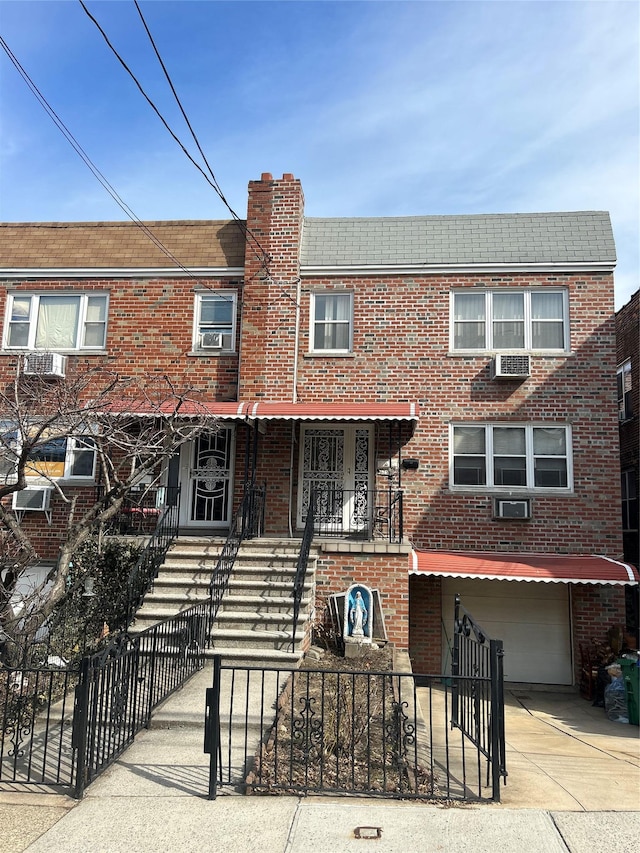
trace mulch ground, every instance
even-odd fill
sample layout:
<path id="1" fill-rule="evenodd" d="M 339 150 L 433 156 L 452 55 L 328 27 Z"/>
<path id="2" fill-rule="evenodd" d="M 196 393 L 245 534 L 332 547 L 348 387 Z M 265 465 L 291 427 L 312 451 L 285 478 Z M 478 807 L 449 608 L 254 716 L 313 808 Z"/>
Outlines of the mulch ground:
<path id="1" fill-rule="evenodd" d="M 405 704 L 397 701 L 392 675 L 393 657 L 391 646 L 376 650 L 368 650 L 361 656 L 351 659 L 327 650 L 318 660 L 306 657 L 299 671 L 292 674 L 278 700 L 275 722 L 255 757 L 253 769 L 246 780 L 247 793 L 318 792 L 377 793 L 386 795 L 436 797 L 438 793 L 431 775 L 415 765 L 411 759 L 416 732 L 414 720 L 409 720 L 404 712 Z"/>

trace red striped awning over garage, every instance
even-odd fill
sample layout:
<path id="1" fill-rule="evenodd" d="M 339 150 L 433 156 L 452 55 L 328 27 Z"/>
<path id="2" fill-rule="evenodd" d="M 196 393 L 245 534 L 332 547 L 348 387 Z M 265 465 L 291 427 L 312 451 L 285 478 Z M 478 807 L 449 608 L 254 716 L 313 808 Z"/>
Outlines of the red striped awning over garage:
<path id="1" fill-rule="evenodd" d="M 640 579 L 637 569 L 632 565 L 606 557 L 593 555 L 511 554 L 504 553 L 413 550 L 411 574 L 451 577 L 555 583 L 608 584 L 624 585 L 638 583 Z"/>

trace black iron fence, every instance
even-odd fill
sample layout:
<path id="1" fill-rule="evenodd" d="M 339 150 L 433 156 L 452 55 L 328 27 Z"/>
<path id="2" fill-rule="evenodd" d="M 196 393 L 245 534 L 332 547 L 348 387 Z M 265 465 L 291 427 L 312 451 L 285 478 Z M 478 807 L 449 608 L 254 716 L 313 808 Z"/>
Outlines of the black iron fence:
<path id="1" fill-rule="evenodd" d="M 13 789 L 36 785 L 47 788 L 61 788 L 80 798 L 86 787 L 115 761 L 142 728 L 148 726 L 152 710 L 203 666 L 209 606 L 206 601 L 190 608 L 134 637 L 127 634 L 119 635 L 98 652 L 84 658 L 77 668 L 39 670 L 11 669 L 0 670 L 0 719 L 3 725 L 0 740 L 0 787 L 9 783 Z"/>
<path id="2" fill-rule="evenodd" d="M 350 536 L 367 540 L 378 539 L 394 543 L 403 541 L 403 494 L 401 490 L 394 488 L 371 489 L 363 488 L 348 490 L 338 487 L 322 485 L 313 488 L 316 495 L 315 534 L 322 536 Z"/>
<path id="3" fill-rule="evenodd" d="M 458 729 L 477 748 L 478 754 L 484 756 L 487 762 L 487 772 L 499 801 L 500 779 L 506 780 L 503 656 L 503 643 L 499 640 L 492 640 L 461 604 L 460 596 L 455 596 L 454 641 L 452 659 L 452 726 Z"/>
<path id="4" fill-rule="evenodd" d="M 487 756 L 461 729 L 450 726 L 455 699 L 450 680 L 439 676 L 417 676 L 396 672 L 354 672 L 318 669 L 291 670 L 224 666 L 218 656 L 214 662 L 213 686 L 207 692 L 205 750 L 210 756 L 209 798 L 215 798 L 219 790 L 227 787 L 247 793 L 327 793 L 368 795 L 388 798 L 474 801 L 499 800 L 499 790 L 490 774 L 487 782 Z"/>

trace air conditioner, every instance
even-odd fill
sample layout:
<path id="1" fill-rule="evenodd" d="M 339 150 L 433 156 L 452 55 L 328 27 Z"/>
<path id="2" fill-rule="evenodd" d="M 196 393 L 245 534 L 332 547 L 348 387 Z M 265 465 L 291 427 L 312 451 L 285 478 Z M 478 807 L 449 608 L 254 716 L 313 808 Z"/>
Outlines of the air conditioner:
<path id="1" fill-rule="evenodd" d="M 506 499 L 495 499 L 494 514 L 496 518 L 505 519 L 527 520 L 531 518 L 531 502 L 527 499 L 518 499 L 514 500 Z"/>
<path id="2" fill-rule="evenodd" d="M 35 352 L 24 355 L 23 373 L 26 375 L 35 375 L 49 377 L 56 377 L 65 378 L 66 370 L 67 357 L 58 353 L 40 352 Z"/>
<path id="3" fill-rule="evenodd" d="M 49 510 L 52 489 L 45 487 L 26 487 L 28 488 L 13 493 L 13 509 L 21 512 L 28 511 L 34 511 L 45 512 Z"/>
<path id="4" fill-rule="evenodd" d="M 201 347 L 204 349 L 221 349 L 223 346 L 223 337 L 222 333 L 214 332 L 205 332 L 201 334 Z"/>
<path id="5" fill-rule="evenodd" d="M 492 363 L 492 379 L 503 379 L 525 378 L 530 376 L 530 355 L 497 354 Z"/>

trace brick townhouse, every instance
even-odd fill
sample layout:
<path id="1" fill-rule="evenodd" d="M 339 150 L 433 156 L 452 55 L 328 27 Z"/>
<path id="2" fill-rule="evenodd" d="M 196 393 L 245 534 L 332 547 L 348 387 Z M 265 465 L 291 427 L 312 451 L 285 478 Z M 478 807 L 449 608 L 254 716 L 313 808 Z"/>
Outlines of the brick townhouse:
<path id="1" fill-rule="evenodd" d="M 617 368 L 617 387 L 619 424 L 623 544 L 624 559 L 637 567 L 640 563 L 639 523 L 640 465 L 640 432 L 638 422 L 640 410 L 640 290 L 638 290 L 616 314 Z M 639 617 L 638 587 L 627 589 L 627 624 L 638 642 Z"/>
<path id="2" fill-rule="evenodd" d="M 146 223 L 172 260 L 133 223 L 25 223 L 0 226 L 3 315 L 2 382 L 12 381 L 18 362 L 35 349 L 66 355 L 67 376 L 102 362 L 128 376 L 167 373 L 173 381 L 198 388 L 220 427 L 186 447 L 165 473 L 167 485 L 181 485 L 180 531 L 223 534 L 248 480 L 266 484 L 264 536 L 298 539 L 313 486 L 318 500 L 316 599 L 320 613 L 328 597 L 359 581 L 379 591 L 389 640 L 410 651 L 416 671 L 439 672 L 448 666 L 454 593 L 490 634 L 505 640 L 507 680 L 573 684 L 580 644 L 625 621 L 625 587 L 637 583 L 637 574 L 623 559 L 620 505 L 613 276 L 615 249 L 608 214 L 597 212 L 384 218 L 305 218 L 301 182 L 288 173 L 279 180 L 267 174 L 249 184 L 246 227 L 231 220 Z M 42 556 L 55 557 L 55 537 L 65 510 L 53 496 L 47 521 L 37 512 L 24 513 L 22 523 L 42 532 Z M 57 473 L 84 491 L 97 488 L 91 465 L 74 469 L 78 449 L 70 439 Z"/>

